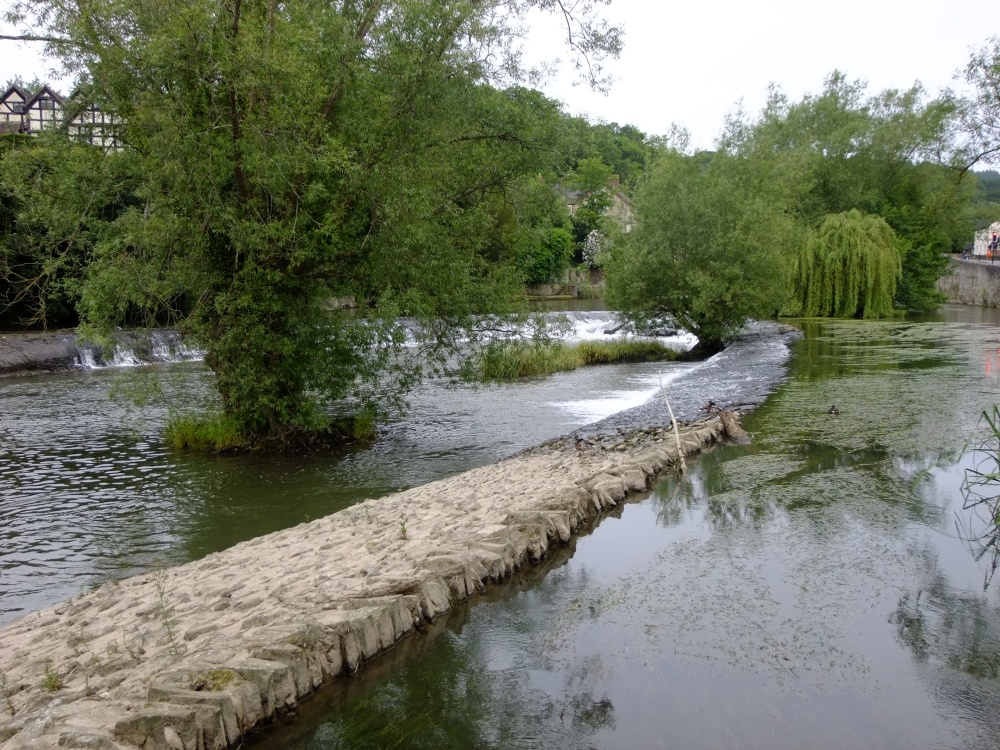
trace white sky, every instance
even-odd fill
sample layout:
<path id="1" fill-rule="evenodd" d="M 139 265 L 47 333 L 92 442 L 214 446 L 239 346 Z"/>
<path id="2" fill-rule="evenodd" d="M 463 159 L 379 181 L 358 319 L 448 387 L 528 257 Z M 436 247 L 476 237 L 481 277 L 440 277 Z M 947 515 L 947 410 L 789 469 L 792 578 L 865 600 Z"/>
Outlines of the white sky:
<path id="1" fill-rule="evenodd" d="M 549 95 L 564 102 L 569 112 L 635 126 L 650 134 L 665 134 L 673 121 L 685 126 L 692 133 L 692 146 L 709 148 L 721 129 L 725 114 L 742 98 L 747 109 L 756 113 L 765 102 L 768 83 L 778 83 L 793 100 L 822 88 L 824 78 L 835 69 L 868 82 L 872 93 L 889 88 L 907 89 L 918 79 L 931 94 L 956 84 L 951 77 L 969 61 L 970 49 L 982 46 L 990 36 L 1000 35 L 1000 4 L 995 0 L 730 0 L 659 2 L 655 0 L 614 0 L 606 15 L 625 24 L 625 49 L 619 60 L 608 64 L 617 79 L 609 96 L 593 93 L 584 86 L 570 87 L 568 74 L 542 88 Z M 527 44 L 530 53 L 552 55 L 558 26 L 551 22 L 545 30 L 539 27 Z"/>
<path id="2" fill-rule="evenodd" d="M 892 0 L 683 0 L 671 3 L 648 0 L 612 0 L 607 17 L 625 24 L 625 50 L 619 60 L 608 63 L 616 81 L 609 96 L 593 93 L 584 86 L 571 86 L 568 71 L 542 87 L 547 94 L 564 102 L 569 112 L 623 124 L 630 123 L 651 134 L 666 133 L 674 121 L 689 128 L 695 147 L 711 147 L 726 114 L 742 98 L 748 111 L 755 112 L 764 104 L 768 83 L 778 83 L 793 100 L 821 88 L 824 77 L 835 69 L 869 82 L 872 93 L 887 88 L 907 88 L 919 79 L 931 94 L 955 84 L 951 77 L 968 61 L 970 49 L 981 46 L 992 35 L 1000 34 L 1000 6 L 996 0 Z M 39 45 L 0 42 L 0 83 L 14 75 L 49 79 L 48 66 L 37 54 Z M 526 40 L 529 56 L 537 60 L 558 56 L 568 57 L 561 45 L 561 28 L 551 19 Z M 10 1 L 0 0 L 1 13 Z"/>

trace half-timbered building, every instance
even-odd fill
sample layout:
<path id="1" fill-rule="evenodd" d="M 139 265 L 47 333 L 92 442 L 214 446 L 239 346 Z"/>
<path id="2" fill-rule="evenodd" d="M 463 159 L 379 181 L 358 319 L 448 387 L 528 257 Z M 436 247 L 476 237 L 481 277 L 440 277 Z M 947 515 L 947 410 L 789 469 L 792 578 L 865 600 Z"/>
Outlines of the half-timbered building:
<path id="1" fill-rule="evenodd" d="M 12 85 L 0 98 L 0 135 L 11 133 L 24 133 L 24 117 L 25 105 L 30 98 L 26 92 L 17 85 Z"/>
<path id="2" fill-rule="evenodd" d="M 62 129 L 72 139 L 98 146 L 107 151 L 120 148 L 117 138 L 119 119 L 96 104 L 85 99 L 76 91 L 67 100 L 48 86 L 44 86 L 32 96 L 16 85 L 10 87 L 0 98 L 0 135 L 14 133 L 36 135 L 47 130 Z"/>

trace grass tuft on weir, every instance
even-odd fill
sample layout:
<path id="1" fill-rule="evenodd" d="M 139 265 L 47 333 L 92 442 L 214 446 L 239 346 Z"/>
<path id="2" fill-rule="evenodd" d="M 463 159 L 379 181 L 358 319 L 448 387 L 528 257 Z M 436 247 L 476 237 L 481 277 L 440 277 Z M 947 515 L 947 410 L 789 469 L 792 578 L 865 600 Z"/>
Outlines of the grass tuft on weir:
<path id="1" fill-rule="evenodd" d="M 167 444 L 176 449 L 200 452 L 222 452 L 242 449 L 247 447 L 247 442 L 235 421 L 220 414 L 199 415 L 183 414 L 171 416 L 165 430 L 164 437 Z"/>
<path id="2" fill-rule="evenodd" d="M 611 341 L 590 341 L 571 346 L 561 343 L 532 343 L 522 342 L 502 344 L 486 348 L 472 367 L 471 379 L 487 382 L 509 381 L 530 377 L 545 376 L 556 372 L 573 370 L 583 366 L 602 364 L 672 361 L 680 356 L 677 352 L 654 341 L 615 340 Z"/>

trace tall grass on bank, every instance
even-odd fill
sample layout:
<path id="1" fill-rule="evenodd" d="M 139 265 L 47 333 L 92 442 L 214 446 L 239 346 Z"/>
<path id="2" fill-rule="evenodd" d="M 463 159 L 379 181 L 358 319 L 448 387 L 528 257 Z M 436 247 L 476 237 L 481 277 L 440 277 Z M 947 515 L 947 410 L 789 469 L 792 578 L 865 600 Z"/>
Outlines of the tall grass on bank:
<path id="1" fill-rule="evenodd" d="M 679 353 L 653 341 L 637 341 L 616 340 L 612 341 L 590 341 L 571 346 L 561 343 L 509 343 L 487 347 L 474 364 L 471 373 L 471 379 L 486 382 L 511 381 L 523 378 L 549 375 L 556 372 L 573 370 L 583 366 L 602 364 L 668 361 L 676 360 Z"/>
<path id="2" fill-rule="evenodd" d="M 174 449 L 205 453 L 232 453 L 266 449 L 283 451 L 308 450 L 323 448 L 333 448 L 350 443 L 373 441 L 377 435 L 374 414 L 367 412 L 334 418 L 325 429 L 289 435 L 287 439 L 260 440 L 253 442 L 246 439 L 236 423 L 225 415 L 212 413 L 206 415 L 176 414 L 169 418 L 164 434 L 165 442 Z"/>
<path id="3" fill-rule="evenodd" d="M 169 419 L 163 436 L 167 444 L 175 449 L 199 452 L 225 452 L 246 449 L 248 444 L 236 423 L 222 414 L 197 415 L 185 414 L 174 414 Z"/>

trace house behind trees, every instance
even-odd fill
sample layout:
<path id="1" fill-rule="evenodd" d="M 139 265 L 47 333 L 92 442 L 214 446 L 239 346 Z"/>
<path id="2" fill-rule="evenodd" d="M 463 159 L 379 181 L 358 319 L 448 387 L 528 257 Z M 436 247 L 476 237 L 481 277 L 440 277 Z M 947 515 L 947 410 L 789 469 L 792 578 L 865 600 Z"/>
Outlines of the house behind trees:
<path id="1" fill-rule="evenodd" d="M 103 111 L 97 104 L 86 100 L 76 92 L 66 99 L 46 85 L 32 95 L 20 86 L 12 84 L 0 98 L 0 135 L 17 133 L 32 136 L 51 130 L 62 130 L 75 140 L 97 146 L 106 151 L 117 150 L 120 146 L 117 137 L 117 127 L 120 121 L 114 114 Z"/>

